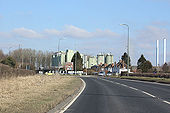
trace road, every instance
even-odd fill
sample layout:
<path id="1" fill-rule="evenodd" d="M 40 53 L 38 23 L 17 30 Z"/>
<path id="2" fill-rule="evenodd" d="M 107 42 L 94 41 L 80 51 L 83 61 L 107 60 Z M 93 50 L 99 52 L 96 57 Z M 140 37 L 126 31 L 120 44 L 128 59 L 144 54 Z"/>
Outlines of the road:
<path id="1" fill-rule="evenodd" d="M 170 113 L 170 85 L 164 85 L 146 82 L 142 82 L 126 80 L 111 78 L 91 77 L 82 77 L 82 78 L 86 83 L 86 88 L 73 104 L 64 112 L 67 113 Z"/>

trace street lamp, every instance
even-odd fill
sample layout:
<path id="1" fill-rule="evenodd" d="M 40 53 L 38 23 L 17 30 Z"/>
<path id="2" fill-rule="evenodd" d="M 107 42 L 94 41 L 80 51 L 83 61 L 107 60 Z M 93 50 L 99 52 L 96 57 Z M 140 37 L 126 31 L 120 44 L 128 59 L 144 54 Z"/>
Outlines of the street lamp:
<path id="1" fill-rule="evenodd" d="M 128 36 L 127 47 L 128 45 L 127 50 L 128 58 L 127 67 L 127 71 L 128 71 L 127 75 L 129 76 L 129 42 L 130 44 L 129 39 L 129 25 L 127 24 L 121 24 L 119 25 L 126 26 L 128 29 Z"/>
<path id="2" fill-rule="evenodd" d="M 58 56 L 57 54 L 58 58 L 58 72 L 59 70 L 60 62 L 59 58 L 60 52 L 60 41 L 66 39 L 62 37 L 62 38 L 59 39 L 58 46 Z"/>
<path id="3" fill-rule="evenodd" d="M 8 55 L 9 54 L 10 57 L 10 52 L 11 54 L 10 49 L 13 47 L 9 47 L 8 49 L 9 51 Z"/>

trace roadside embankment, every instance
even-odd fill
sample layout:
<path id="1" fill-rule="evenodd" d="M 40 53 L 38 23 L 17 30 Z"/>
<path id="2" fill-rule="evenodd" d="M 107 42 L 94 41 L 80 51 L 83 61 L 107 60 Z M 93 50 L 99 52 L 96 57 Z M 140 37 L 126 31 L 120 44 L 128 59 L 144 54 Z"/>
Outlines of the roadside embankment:
<path id="1" fill-rule="evenodd" d="M 51 76 L 41 75 L 36 75 L 34 76 L 18 77 L 14 77 L 6 79 L 0 79 L 0 113 L 42 113 L 47 112 L 53 108 L 67 98 L 76 92 L 82 86 L 82 82 L 79 78 L 75 77 L 63 76 L 55 75 Z"/>
<path id="2" fill-rule="evenodd" d="M 124 79 L 129 79 L 134 80 L 147 81 L 152 82 L 163 83 L 170 84 L 170 78 L 163 78 L 149 77 L 145 77 L 131 76 L 122 76 L 119 78 Z"/>
<path id="3" fill-rule="evenodd" d="M 113 78 L 128 79 L 134 80 L 147 81 L 152 82 L 163 83 L 170 84 L 170 80 L 169 76 L 170 76 L 169 74 L 142 74 L 144 75 L 140 74 L 136 74 L 136 77 L 135 74 L 131 74 L 128 76 L 107 76 Z"/>
<path id="4" fill-rule="evenodd" d="M 21 76 L 35 75 L 35 71 L 22 69 L 13 68 L 7 65 L 1 64 L 0 62 L 0 78 L 7 78 Z"/>

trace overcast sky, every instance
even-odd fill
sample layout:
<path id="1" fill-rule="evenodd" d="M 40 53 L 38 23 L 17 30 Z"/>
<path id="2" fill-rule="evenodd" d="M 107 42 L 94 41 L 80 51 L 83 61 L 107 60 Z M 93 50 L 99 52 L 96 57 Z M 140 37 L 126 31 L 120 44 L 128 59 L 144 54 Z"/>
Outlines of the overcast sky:
<path id="1" fill-rule="evenodd" d="M 141 54 L 144 54 L 145 58 L 151 61 L 154 66 L 155 64 L 155 51 L 156 39 L 160 39 L 160 64 L 164 63 L 163 62 L 163 38 L 167 38 L 167 61 L 170 62 L 170 0 L 0 0 L 0 48 L 6 53 L 10 50 L 17 49 L 20 43 L 22 48 L 30 48 L 38 50 L 48 51 L 57 51 L 58 42 L 59 38 L 65 37 L 65 39 L 61 41 L 60 49 L 63 50 L 69 49 L 78 50 L 82 53 L 90 55 L 95 55 L 100 52 L 109 53 L 111 52 L 114 56 L 114 60 L 118 61 L 123 53 L 127 50 L 127 28 L 124 26 L 120 26 L 120 24 L 125 23 L 129 25 L 130 29 L 130 55 L 133 65 L 135 65 Z"/>

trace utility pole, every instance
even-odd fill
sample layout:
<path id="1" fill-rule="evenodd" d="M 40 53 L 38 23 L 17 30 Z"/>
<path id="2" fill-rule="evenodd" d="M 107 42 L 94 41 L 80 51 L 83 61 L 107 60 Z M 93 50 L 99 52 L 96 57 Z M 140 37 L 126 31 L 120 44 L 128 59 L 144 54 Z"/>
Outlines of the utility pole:
<path id="1" fill-rule="evenodd" d="M 76 41 L 75 44 L 75 52 L 76 50 L 75 55 L 75 76 L 76 74 L 76 70 L 77 72 L 76 68 L 77 62 L 76 64 L 77 60 L 77 56 L 76 45 Z"/>
<path id="2" fill-rule="evenodd" d="M 62 37 L 59 39 L 58 46 L 58 54 L 57 55 L 58 59 L 57 57 L 58 63 L 58 73 L 59 71 L 60 65 L 61 55 L 62 53 L 60 51 L 60 41 L 65 39 L 66 38 Z M 60 58 L 60 59 L 59 60 L 59 58 Z"/>
<path id="3" fill-rule="evenodd" d="M 119 25 L 123 25 L 127 27 L 128 29 L 128 34 L 127 47 L 128 45 L 127 50 L 128 57 L 127 68 L 127 73 L 128 71 L 127 76 L 129 76 L 129 44 L 130 44 L 129 40 L 130 42 L 129 37 L 129 33 L 130 29 L 129 31 L 129 25 L 127 24 L 121 24 Z"/>

